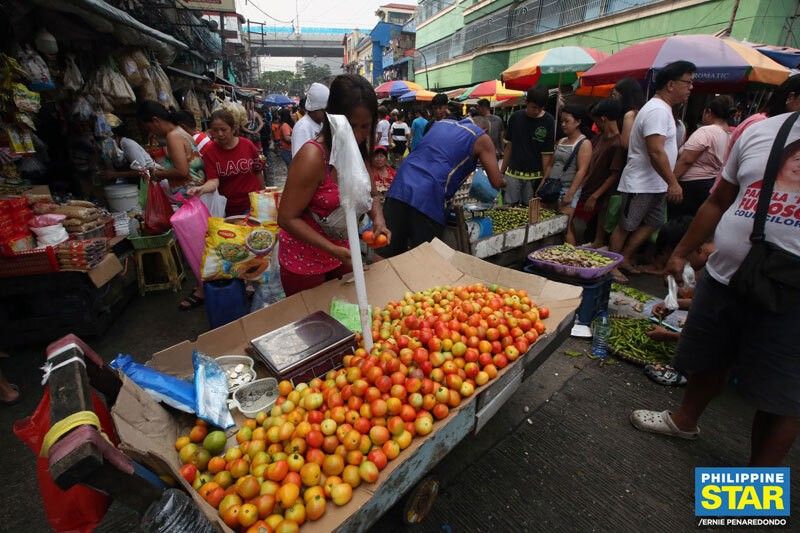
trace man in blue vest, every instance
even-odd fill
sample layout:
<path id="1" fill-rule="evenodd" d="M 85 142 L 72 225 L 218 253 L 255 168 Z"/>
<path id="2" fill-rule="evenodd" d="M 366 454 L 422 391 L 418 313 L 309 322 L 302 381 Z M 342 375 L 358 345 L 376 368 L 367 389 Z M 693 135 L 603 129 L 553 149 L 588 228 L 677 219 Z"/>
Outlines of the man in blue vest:
<path id="1" fill-rule="evenodd" d="M 441 237 L 445 229 L 447 203 L 452 198 L 480 161 L 492 185 L 497 188 L 504 187 L 505 182 L 499 170 L 494 145 L 488 135 L 489 123 L 485 117 L 476 117 L 471 120 L 456 121 L 447 119 L 436 122 L 418 145 L 403 162 L 386 196 L 384 215 L 392 236 L 390 244 L 376 252 L 383 257 L 392 257 L 433 239 Z"/>

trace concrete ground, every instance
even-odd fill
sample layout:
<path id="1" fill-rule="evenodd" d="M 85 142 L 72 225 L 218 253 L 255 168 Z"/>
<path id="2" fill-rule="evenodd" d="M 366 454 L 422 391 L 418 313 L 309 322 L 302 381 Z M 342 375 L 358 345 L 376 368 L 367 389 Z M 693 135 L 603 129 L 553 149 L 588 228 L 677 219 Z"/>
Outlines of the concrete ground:
<path id="1" fill-rule="evenodd" d="M 424 524 L 406 527 L 401 522 L 403 502 L 388 510 L 372 531 L 579 531 L 687 531 L 695 528 L 693 497 L 695 466 L 735 466 L 745 464 L 749 453 L 749 425 L 753 410 L 731 389 L 711 404 L 701 423 L 702 435 L 694 443 L 636 432 L 628 421 L 629 412 L 637 408 L 674 408 L 680 400 L 682 390 L 662 387 L 647 381 L 640 368 L 613 359 L 604 365 L 585 356 L 569 357 L 564 351 L 587 352 L 589 342 L 571 339 L 557 349 L 478 434 L 464 440 L 430 473 L 441 482 L 440 494 Z M 10 358 L 0 360 L 3 373 L 23 390 L 20 404 L 0 408 L 0 478 L 6 483 L 0 514 L 0 531 L 19 532 L 49 531 L 36 481 L 34 455 L 11 432 L 13 422 L 32 413 L 41 398 L 41 370 L 44 346 L 30 346 L 12 351 Z M 108 361 L 120 353 L 131 353 L 138 361 L 145 361 L 156 351 L 207 330 L 204 310 L 177 311 L 178 294 L 163 291 L 135 299 L 104 336 L 86 340 Z M 136 530 L 136 516 L 124 507 L 113 505 L 98 531 L 119 532 Z M 637 277 L 632 284 L 653 294 L 664 294 L 661 282 L 651 277 Z M 794 471 L 800 464 L 800 447 L 795 445 L 787 461 Z M 800 493 L 800 481 L 794 476 L 791 492 Z M 278 180 L 286 174 L 279 161 L 275 167 Z M 186 281 L 184 291 L 190 290 L 191 282 Z"/>

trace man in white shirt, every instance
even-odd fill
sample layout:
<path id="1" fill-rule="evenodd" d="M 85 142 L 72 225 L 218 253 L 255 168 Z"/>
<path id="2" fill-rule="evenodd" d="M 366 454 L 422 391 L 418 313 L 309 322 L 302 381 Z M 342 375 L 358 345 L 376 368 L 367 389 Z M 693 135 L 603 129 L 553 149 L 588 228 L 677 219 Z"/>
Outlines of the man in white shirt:
<path id="1" fill-rule="evenodd" d="M 666 201 L 677 203 L 682 202 L 682 190 L 673 172 L 677 158 L 678 150 L 676 135 L 676 126 L 671 107 L 687 102 L 691 92 L 695 65 L 687 61 L 676 61 L 659 70 L 655 78 L 656 95 L 647 102 L 637 114 L 630 135 L 627 162 L 622 173 L 618 190 L 622 195 L 620 220 L 610 239 L 610 251 L 621 252 L 624 258 L 619 268 L 635 273 L 639 273 L 632 265 L 632 258 L 638 249 L 666 220 Z M 628 280 L 618 269 L 614 271 L 615 280 L 623 282 Z"/>
<path id="2" fill-rule="evenodd" d="M 292 130 L 291 143 L 292 158 L 307 141 L 315 139 L 321 130 L 325 115 L 329 93 L 329 89 L 325 85 L 318 83 L 313 83 L 307 92 L 305 106 L 306 114 L 296 122 Z"/>
<path id="3" fill-rule="evenodd" d="M 389 138 L 390 126 L 390 121 L 386 118 L 387 114 L 387 109 L 382 106 L 378 108 L 378 113 L 379 121 L 376 127 L 375 140 L 375 146 L 384 146 L 388 149 L 390 142 Z"/>

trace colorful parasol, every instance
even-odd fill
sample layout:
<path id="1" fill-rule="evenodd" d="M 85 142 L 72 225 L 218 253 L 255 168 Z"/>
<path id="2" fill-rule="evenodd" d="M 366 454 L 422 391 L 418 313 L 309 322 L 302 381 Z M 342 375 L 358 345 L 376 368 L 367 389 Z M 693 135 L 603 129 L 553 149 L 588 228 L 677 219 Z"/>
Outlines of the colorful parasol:
<path id="1" fill-rule="evenodd" d="M 769 45 L 756 45 L 754 48 L 764 55 L 776 62 L 791 69 L 800 69 L 800 49 L 788 47 L 784 47 Z"/>
<path id="2" fill-rule="evenodd" d="M 522 91 L 518 91 L 505 88 L 500 80 L 490 80 L 478 84 L 468 89 L 455 99 L 461 101 L 468 99 L 481 98 L 486 98 L 500 100 L 515 98 L 524 94 Z"/>
<path id="3" fill-rule="evenodd" d="M 564 84 L 573 84 L 577 78 L 577 73 L 586 71 L 600 61 L 606 59 L 609 55 L 596 49 L 577 46 L 562 46 L 536 52 L 524 58 L 508 68 L 501 74 L 501 78 L 507 88 L 525 90 L 536 85 L 554 87 Z"/>
<path id="4" fill-rule="evenodd" d="M 375 90 L 376 95 L 380 98 L 394 97 L 398 97 L 410 91 L 424 90 L 423 87 L 413 82 L 405 80 L 396 80 L 394 81 L 384 82 L 378 86 Z"/>
<path id="5" fill-rule="evenodd" d="M 678 60 L 689 60 L 696 65 L 695 84 L 702 86 L 723 87 L 748 83 L 779 85 L 789 77 L 789 70 L 749 46 L 734 40 L 707 35 L 675 35 L 642 42 L 623 49 L 597 64 L 582 75 L 582 84 L 587 85 L 597 85 L 614 83 L 620 79 L 629 76 L 642 81 L 651 81 L 661 67 Z"/>
<path id="6" fill-rule="evenodd" d="M 422 89 L 418 89 L 420 90 L 410 91 L 405 93 L 399 96 L 398 100 L 401 102 L 410 102 L 415 101 L 430 102 L 437 93 L 435 92 L 429 91 Z"/>

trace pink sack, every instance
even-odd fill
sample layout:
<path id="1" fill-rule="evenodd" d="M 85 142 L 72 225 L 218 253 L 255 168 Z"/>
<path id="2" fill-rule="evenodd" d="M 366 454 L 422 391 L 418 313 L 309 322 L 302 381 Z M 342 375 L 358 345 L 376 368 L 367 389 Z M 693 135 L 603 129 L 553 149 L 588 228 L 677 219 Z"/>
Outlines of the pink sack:
<path id="1" fill-rule="evenodd" d="M 200 269 L 205 246 L 205 236 L 208 226 L 208 220 L 210 216 L 208 209 L 199 197 L 193 197 L 184 203 L 170 218 L 174 233 L 183 252 L 185 258 L 193 272 L 198 282 L 202 279 Z"/>

